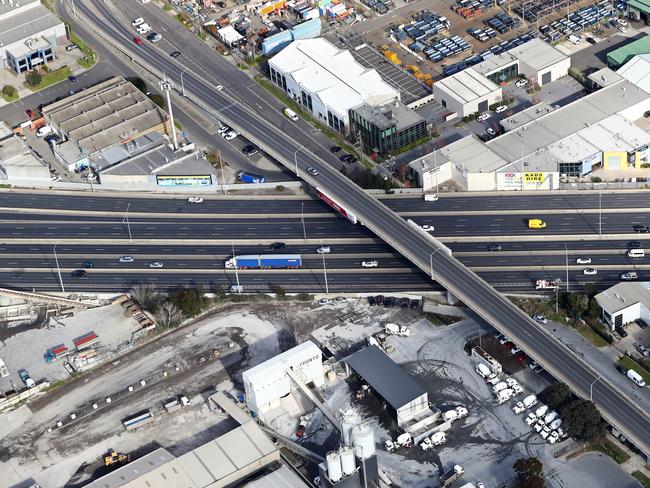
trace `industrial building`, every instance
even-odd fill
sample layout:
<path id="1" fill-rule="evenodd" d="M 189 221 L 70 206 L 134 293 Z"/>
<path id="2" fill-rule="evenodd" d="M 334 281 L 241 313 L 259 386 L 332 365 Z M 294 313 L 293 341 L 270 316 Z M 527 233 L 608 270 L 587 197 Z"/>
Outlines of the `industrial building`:
<path id="1" fill-rule="evenodd" d="M 603 319 L 612 329 L 640 319 L 647 323 L 650 323 L 650 282 L 622 282 L 596 295 L 595 298 L 602 311 L 601 315 Z"/>
<path id="2" fill-rule="evenodd" d="M 321 36 L 321 21 L 319 17 L 316 17 L 296 25 L 289 29 L 284 30 L 265 38 L 262 43 L 262 51 L 263 55 L 268 56 L 276 53 L 294 41 L 302 39 L 309 39 Z M 318 9 L 314 10 L 318 13 Z"/>
<path id="3" fill-rule="evenodd" d="M 350 114 L 351 132 L 359 135 L 365 147 L 369 150 L 381 155 L 397 150 L 422 139 L 428 135 L 428 126 L 427 121 L 400 101 L 396 101 L 383 106 L 375 107 L 365 104 L 351 110 Z"/>
<path id="4" fill-rule="evenodd" d="M 242 379 L 244 384 L 246 403 L 252 411 L 260 415 L 274 408 L 288 407 L 289 396 L 296 387 L 293 381 L 287 374 L 287 370 L 291 370 L 301 379 L 304 384 L 319 387 L 323 386 L 325 382 L 322 361 L 322 352 L 313 342 L 307 341 L 250 369 L 243 372 Z"/>
<path id="5" fill-rule="evenodd" d="M 34 153 L 26 143 L 14 134 L 12 130 L 3 122 L 0 122 L 0 181 L 19 182 L 50 181 L 51 176 L 49 167 L 38 157 Z"/>
<path id="6" fill-rule="evenodd" d="M 498 55 L 493 56 L 472 67 L 479 73 L 495 83 L 499 84 L 516 77 L 522 75 L 542 86 L 567 75 L 571 62 L 570 57 L 565 55 L 551 45 L 537 37 L 527 42 Z"/>
<path id="7" fill-rule="evenodd" d="M 627 11 L 630 18 L 643 21 L 646 25 L 650 25 L 650 0 L 628 0 L 627 4 Z"/>
<path id="8" fill-rule="evenodd" d="M 637 72 L 633 77 L 632 70 L 626 74 L 632 81 L 619 75 L 617 80 L 586 96 L 555 110 L 545 104 L 537 105 L 503 120 L 500 125 L 508 132 L 485 143 L 471 135 L 409 163 L 412 179 L 427 191 L 450 179 L 462 189 L 469 191 L 558 189 L 560 176 L 582 176 L 590 173 L 594 168 L 613 169 L 639 168 L 648 161 L 649 153 L 650 135 L 634 123 L 650 109 L 650 97 L 645 90 L 645 79 Z M 650 74 L 650 66 L 645 71 Z"/>
<path id="9" fill-rule="evenodd" d="M 387 404 L 394 413 L 398 426 L 403 427 L 423 414 L 430 415 L 427 392 L 420 386 L 382 351 L 377 346 L 373 345 L 355 352 L 343 359 L 346 367 L 352 370 L 357 376 L 371 387 Z"/>
<path id="10" fill-rule="evenodd" d="M 323 38 L 294 41 L 269 60 L 270 77 L 272 81 L 320 122 L 342 133 L 348 132 L 350 110 L 365 104 L 375 107 L 381 106 L 400 99 L 400 93 L 387 84 L 374 69 L 369 69 L 359 64 L 349 52 L 338 48 Z"/>
<path id="11" fill-rule="evenodd" d="M 488 111 L 488 107 L 502 100 L 502 88 L 471 67 L 447 77 L 433 84 L 432 89 L 435 99 L 451 114 L 456 114 L 461 118 L 475 113 Z"/>
<path id="12" fill-rule="evenodd" d="M 636 40 L 629 42 L 617 49 L 607 52 L 607 66 L 612 69 L 616 70 L 625 64 L 635 56 L 650 53 L 650 36 L 646 34 Z"/>
<path id="13" fill-rule="evenodd" d="M 64 23 L 37 0 L 5 0 L 0 3 L 0 56 L 3 62 L 3 67 L 9 69 L 18 74 L 28 71 L 36 67 L 51 61 L 55 58 L 55 47 L 67 44 L 67 36 Z"/>

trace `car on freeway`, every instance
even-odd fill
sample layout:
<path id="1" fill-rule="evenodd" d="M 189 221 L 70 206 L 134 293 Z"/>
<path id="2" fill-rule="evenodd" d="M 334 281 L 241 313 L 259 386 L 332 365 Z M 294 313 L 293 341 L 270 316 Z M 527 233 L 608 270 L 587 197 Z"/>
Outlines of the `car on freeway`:
<path id="1" fill-rule="evenodd" d="M 68 77 L 68 80 L 72 83 L 76 83 L 78 80 L 76 76 L 72 75 Z"/>
<path id="2" fill-rule="evenodd" d="M 369 260 L 367 261 L 363 261 L 361 262 L 361 266 L 365 268 L 373 268 L 378 267 L 378 261 L 374 260 Z"/>
<path id="3" fill-rule="evenodd" d="M 140 17 L 135 19 L 132 22 L 132 26 L 135 27 L 136 27 L 144 23 L 145 22 L 143 18 Z"/>
<path id="4" fill-rule="evenodd" d="M 82 269 L 77 269 L 79 270 L 74 270 L 71 274 L 72 277 L 75 278 L 85 278 L 87 273 L 86 271 Z"/>
<path id="5" fill-rule="evenodd" d="M 319 254 L 328 254 L 332 251 L 331 250 L 329 246 L 322 246 L 318 248 L 317 247 L 316 252 Z"/>
<path id="6" fill-rule="evenodd" d="M 633 224 L 633 230 L 637 233 L 646 233 L 650 232 L 650 227 L 640 224 Z"/>
<path id="7" fill-rule="evenodd" d="M 307 172 L 314 176 L 317 176 L 319 173 L 317 169 L 312 167 L 308 167 L 307 170 Z"/>
<path id="8" fill-rule="evenodd" d="M 486 132 L 489 136 L 494 137 L 496 136 L 496 132 L 493 128 L 489 127 L 486 130 Z"/>
<path id="9" fill-rule="evenodd" d="M 615 369 L 620 373 L 623 375 L 627 375 L 628 369 L 623 366 L 620 364 L 615 364 Z"/>
<path id="10" fill-rule="evenodd" d="M 188 203 L 196 204 L 200 204 L 203 203 L 204 199 L 202 197 L 196 196 L 190 196 L 192 197 L 188 197 Z"/>
<path id="11" fill-rule="evenodd" d="M 490 114 L 488 113 L 484 113 L 480 115 L 476 118 L 477 121 L 482 122 L 490 118 Z"/>
<path id="12" fill-rule="evenodd" d="M 343 149 L 339 146 L 333 146 L 329 148 L 332 153 L 337 153 L 341 151 Z"/>
<path id="13" fill-rule="evenodd" d="M 583 275 L 595 275 L 597 274 L 597 270 L 593 268 L 586 268 L 584 269 L 583 270 Z"/>
<path id="14" fill-rule="evenodd" d="M 243 154 L 249 157 L 258 153 L 259 149 L 254 145 L 247 145 L 242 148 L 242 150 Z"/>
<path id="15" fill-rule="evenodd" d="M 515 83 L 516 86 L 521 88 L 522 87 L 526 87 L 524 86 L 528 85 L 528 80 L 524 78 L 523 78 L 519 80 Z"/>
<path id="16" fill-rule="evenodd" d="M 82 267 L 86 269 L 92 269 L 93 267 L 93 262 L 89 260 L 87 260 L 82 263 Z"/>
<path id="17" fill-rule="evenodd" d="M 536 314 L 531 317 L 536 321 L 544 324 L 548 323 L 548 322 L 547 318 L 543 315 L 539 314 Z"/>
<path id="18" fill-rule="evenodd" d="M 622 274 L 621 273 L 620 278 L 622 280 L 634 280 L 638 278 L 637 272 L 627 272 Z"/>
<path id="19" fill-rule="evenodd" d="M 133 39 L 134 43 L 137 45 L 141 45 L 143 43 L 142 39 L 138 36 L 134 36 Z"/>
<path id="20" fill-rule="evenodd" d="M 490 244 L 487 248 L 488 251 L 491 252 L 501 252 L 502 250 L 502 246 L 499 244 Z"/>
<path id="21" fill-rule="evenodd" d="M 239 134 L 238 132 L 234 130 L 230 130 L 229 132 L 225 133 L 225 135 L 223 136 L 225 140 L 231 140 L 236 138 Z"/>
<path id="22" fill-rule="evenodd" d="M 426 224 L 424 225 L 420 225 L 420 229 L 426 232 L 433 232 L 434 230 L 434 226 Z"/>
<path id="23" fill-rule="evenodd" d="M 284 249 L 286 248 L 286 244 L 283 242 L 275 242 L 271 244 L 270 243 L 270 248 L 276 250 Z"/>
<path id="24" fill-rule="evenodd" d="M 500 105 L 496 107 L 494 111 L 496 112 L 494 113 L 501 113 L 506 111 L 508 107 L 505 105 Z"/>
<path id="25" fill-rule="evenodd" d="M 183 54 L 179 51 L 175 51 L 171 53 L 170 52 L 170 56 L 173 58 L 175 58 L 180 56 Z"/>
<path id="26" fill-rule="evenodd" d="M 154 261 L 149 263 L 149 268 L 163 268 L 164 265 L 163 262 L 159 261 Z"/>
<path id="27" fill-rule="evenodd" d="M 586 257 L 581 257 L 576 259 L 576 264 L 591 264 L 591 259 Z"/>
<path id="28" fill-rule="evenodd" d="M 123 256 L 118 259 L 118 261 L 121 263 L 132 263 L 135 261 L 134 257 L 130 256 Z"/>
<path id="29" fill-rule="evenodd" d="M 219 84 L 215 86 L 215 88 L 217 91 L 221 91 L 223 90 L 223 86 Z"/>

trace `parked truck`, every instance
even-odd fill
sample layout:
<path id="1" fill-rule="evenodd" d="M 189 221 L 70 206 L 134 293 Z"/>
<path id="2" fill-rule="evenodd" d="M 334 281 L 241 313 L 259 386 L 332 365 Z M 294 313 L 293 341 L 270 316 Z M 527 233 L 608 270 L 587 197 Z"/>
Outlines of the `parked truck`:
<path id="1" fill-rule="evenodd" d="M 263 183 L 266 181 L 264 176 L 245 171 L 242 171 L 237 174 L 237 179 L 243 183 Z"/>
<path id="2" fill-rule="evenodd" d="M 459 465 L 457 464 L 442 474 L 440 477 L 444 487 L 448 487 L 461 477 L 464 473 L 464 469 Z"/>
<path id="3" fill-rule="evenodd" d="M 0 377 L 5 377 L 9 376 L 10 373 L 6 365 L 2 359 L 0 359 Z"/>
<path id="4" fill-rule="evenodd" d="M 45 358 L 46 362 L 50 363 L 68 355 L 69 351 L 68 347 L 62 344 L 51 348 L 47 350 L 45 354 Z"/>
<path id="5" fill-rule="evenodd" d="M 28 388 L 32 388 L 35 387 L 35 383 L 33 379 L 32 379 L 27 371 L 23 369 L 19 371 L 19 375 L 21 379 Z"/>
<path id="6" fill-rule="evenodd" d="M 122 421 L 123 425 L 127 431 L 135 430 L 154 421 L 154 416 L 149 409 L 136 415 L 127 418 Z"/>
<path id="7" fill-rule="evenodd" d="M 401 326 L 397 324 L 393 323 L 386 323 L 385 326 L 384 331 L 386 334 L 402 336 L 403 337 L 410 337 L 410 329 L 406 326 Z"/>
<path id="8" fill-rule="evenodd" d="M 225 264 L 225 269 L 293 269 L 302 267 L 301 255 L 286 255 L 278 254 L 276 255 L 246 255 L 236 256 L 227 260 Z"/>
<path id="9" fill-rule="evenodd" d="M 536 280 L 536 290 L 557 290 L 559 287 L 559 280 L 549 280 L 539 279 L 541 280 Z"/>

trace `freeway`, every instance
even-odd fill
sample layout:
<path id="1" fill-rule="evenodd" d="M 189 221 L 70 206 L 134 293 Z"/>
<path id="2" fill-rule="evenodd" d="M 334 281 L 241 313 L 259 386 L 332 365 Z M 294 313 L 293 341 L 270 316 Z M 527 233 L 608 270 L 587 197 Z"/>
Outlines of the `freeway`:
<path id="1" fill-rule="evenodd" d="M 295 165 L 298 175 L 314 186 L 318 185 L 354 212 L 365 226 L 445 287 L 498 330 L 507 335 L 550 371 L 555 377 L 567 383 L 584 398 L 593 388 L 593 398 L 606 419 L 624 433 L 629 439 L 646 453 L 650 453 L 650 425 L 647 414 L 636 407 L 633 402 L 605 379 L 600 379 L 593 369 L 571 351 L 567 349 L 496 290 L 458 261 L 445 253 L 433 238 L 405 221 L 377 200 L 360 189 L 321 158 L 311 153 L 295 130 L 287 130 L 269 123 L 257 112 L 229 97 L 192 72 L 187 72 L 184 83 L 187 93 L 197 102 L 215 111 L 227 122 L 240 129 L 255 143 L 276 159 L 290 168 Z M 76 8 L 101 31 L 105 40 L 116 44 L 118 48 L 137 57 L 151 69 L 166 73 L 178 84 L 182 70 L 169 57 L 146 43 L 136 49 L 130 40 L 132 34 L 100 1 L 93 4 L 96 10 L 89 11 L 87 2 L 79 1 Z M 306 168 L 310 166 L 317 168 L 320 173 L 318 177 L 307 176 Z"/>

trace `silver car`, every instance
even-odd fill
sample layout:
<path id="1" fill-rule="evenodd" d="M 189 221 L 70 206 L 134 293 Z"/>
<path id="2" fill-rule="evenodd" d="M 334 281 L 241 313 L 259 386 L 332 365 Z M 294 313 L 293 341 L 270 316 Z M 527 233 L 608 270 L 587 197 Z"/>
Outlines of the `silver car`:
<path id="1" fill-rule="evenodd" d="M 150 262 L 149 265 L 150 268 L 163 268 L 163 262 L 159 261 L 153 261 L 155 262 Z"/>
<path id="2" fill-rule="evenodd" d="M 132 263 L 135 261 L 134 257 L 130 256 L 123 256 L 118 259 L 118 261 L 121 263 Z"/>

